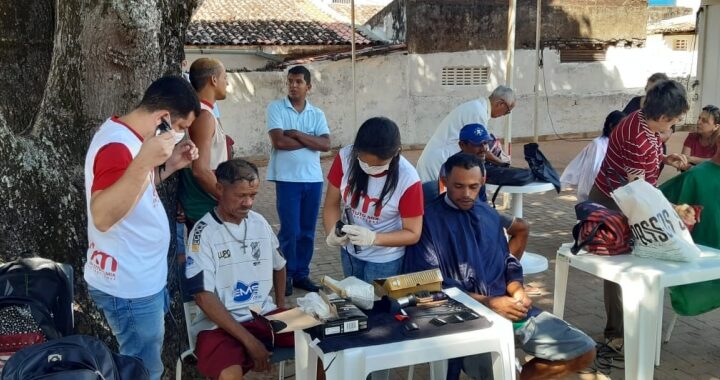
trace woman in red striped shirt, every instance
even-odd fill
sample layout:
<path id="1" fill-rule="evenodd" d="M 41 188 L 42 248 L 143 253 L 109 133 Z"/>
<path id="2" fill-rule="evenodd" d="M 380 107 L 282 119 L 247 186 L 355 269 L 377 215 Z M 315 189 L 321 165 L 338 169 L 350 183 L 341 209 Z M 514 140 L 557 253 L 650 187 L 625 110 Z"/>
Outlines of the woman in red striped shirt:
<path id="1" fill-rule="evenodd" d="M 653 185 L 657 185 L 662 163 L 684 170 L 689 166 L 686 157 L 679 154 L 663 155 L 662 142 L 659 135 L 668 132 L 674 124 L 678 123 L 689 108 L 685 89 L 677 81 L 667 80 L 658 82 L 648 91 L 642 108 L 628 115 L 611 133 L 607 153 L 589 196 L 589 200 L 615 210 L 620 210 L 610 196 L 611 192 L 630 181 L 641 178 Z M 604 334 L 610 345 L 616 348 L 622 345 L 612 342 L 617 338 L 623 338 L 622 294 L 619 285 L 605 280 L 604 293 L 607 322 Z"/>

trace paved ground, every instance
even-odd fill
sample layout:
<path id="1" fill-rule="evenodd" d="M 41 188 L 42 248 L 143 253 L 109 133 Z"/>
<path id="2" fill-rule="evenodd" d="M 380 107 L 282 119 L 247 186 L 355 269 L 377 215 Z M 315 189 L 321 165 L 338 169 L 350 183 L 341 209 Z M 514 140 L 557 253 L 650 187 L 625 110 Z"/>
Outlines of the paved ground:
<path id="1" fill-rule="evenodd" d="M 661 365 L 655 370 L 655 379 L 720 379 L 720 312 L 714 311 L 698 317 L 684 317 L 679 320 L 669 343 L 663 345 Z M 543 290 L 543 295 L 533 298 L 535 304 L 546 310 L 552 310 L 553 297 L 555 252 L 561 243 L 572 241 L 571 229 L 575 222 L 573 206 L 577 200 L 571 190 L 560 193 L 531 194 L 525 197 L 525 218 L 531 224 L 531 236 L 527 250 L 541 254 L 550 260 L 550 269 L 544 273 L 527 276 L 527 282 Z M 596 339 L 600 339 L 605 322 L 601 280 L 571 269 L 567 296 L 565 318 Z M 328 248 L 325 243 L 325 235 L 319 219 L 314 257 L 311 267 L 311 276 L 317 280 L 325 274 L 338 279 L 342 278 L 342 271 L 337 250 Z M 560 172 L 573 157 L 588 143 L 584 141 L 557 141 L 541 143 L 541 149 Z M 275 228 L 279 228 L 275 204 L 274 184 L 264 181 L 254 209 L 264 215 Z M 678 152 L 687 133 L 678 133 L 670 140 L 670 151 Z M 429 379 L 428 365 L 416 366 L 415 379 Z M 406 379 L 407 367 L 392 371 L 391 379 Z M 522 166 L 522 144 L 514 144 L 513 151 L 520 160 L 515 165 Z M 404 155 L 413 162 L 417 161 L 420 151 L 405 151 Z M 613 379 L 624 379 L 623 370 L 614 369 L 609 377 Z M 586 374 L 576 376 L 580 379 L 604 379 L 608 377 Z M 250 375 L 252 379 L 278 378 L 275 373 L 265 376 Z M 666 329 L 671 313 L 670 308 L 666 307 L 664 323 Z M 327 173 L 331 160 L 327 159 L 323 161 L 323 168 Z M 675 174 L 670 170 L 666 170 L 662 178 L 667 178 Z M 288 375 L 292 374 L 292 365 L 288 363 Z M 303 292 L 295 290 L 296 296 Z M 640 349 L 654 349 L 649 346 Z M 669 298 L 664 304 L 669 306 Z M 261 174 L 264 179 L 264 167 Z"/>

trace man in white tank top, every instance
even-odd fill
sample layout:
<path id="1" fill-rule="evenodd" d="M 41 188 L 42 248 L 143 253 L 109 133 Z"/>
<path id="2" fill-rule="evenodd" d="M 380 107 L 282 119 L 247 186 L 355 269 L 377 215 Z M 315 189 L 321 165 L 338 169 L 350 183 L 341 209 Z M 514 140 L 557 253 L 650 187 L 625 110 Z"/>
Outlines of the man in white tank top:
<path id="1" fill-rule="evenodd" d="M 197 93 L 201 103 L 202 111 L 192 124 L 189 131 L 190 138 L 198 148 L 200 157 L 192 165 L 191 169 L 183 170 L 181 178 L 180 200 L 183 206 L 186 218 L 190 221 L 189 227 L 217 205 L 218 191 L 216 187 L 217 181 L 214 172 L 219 164 L 228 160 L 230 156 L 226 136 L 218 119 L 214 116 L 213 108 L 216 101 L 226 99 L 227 76 L 224 66 L 220 61 L 210 58 L 201 58 L 194 61 L 190 68 L 190 81 Z"/>
<path id="2" fill-rule="evenodd" d="M 163 371 L 161 355 L 164 332 L 164 318 L 167 302 L 167 258 L 170 239 L 169 221 L 155 186 L 177 170 L 187 166 L 198 157 L 198 150 L 190 140 L 180 141 L 200 110 L 198 98 L 190 85 L 179 76 L 170 76 L 155 80 L 147 90 L 138 108 L 121 117 L 113 116 L 104 122 L 92 139 L 85 161 L 85 180 L 88 220 L 88 240 L 87 259 L 83 272 L 92 299 L 104 315 L 120 346 L 120 353 L 140 357 L 153 380 L 159 380 Z"/>

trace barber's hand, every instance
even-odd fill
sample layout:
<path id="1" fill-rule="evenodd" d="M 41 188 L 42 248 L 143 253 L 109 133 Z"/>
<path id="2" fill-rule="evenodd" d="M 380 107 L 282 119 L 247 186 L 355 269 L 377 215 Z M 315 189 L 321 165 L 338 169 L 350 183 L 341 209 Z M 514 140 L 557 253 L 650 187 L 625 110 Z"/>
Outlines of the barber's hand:
<path id="1" fill-rule="evenodd" d="M 188 167 L 193 161 L 197 160 L 199 155 L 198 150 L 194 143 L 190 140 L 182 140 L 179 144 L 175 145 L 172 154 L 165 164 L 165 169 L 170 172 L 173 172 L 180 169 Z"/>
<path id="2" fill-rule="evenodd" d="M 342 231 L 346 233 L 350 241 L 353 245 L 364 246 L 370 246 L 374 244 L 376 237 L 376 233 L 364 227 L 359 226 L 355 225 L 346 225 L 342 227 Z"/>
<path id="3" fill-rule="evenodd" d="M 687 170 L 690 165 L 688 161 L 688 156 L 681 154 L 674 154 L 676 153 L 665 156 L 665 163 L 676 168 L 680 170 Z"/>
<path id="4" fill-rule="evenodd" d="M 244 344 L 254 364 L 253 370 L 259 372 L 264 372 L 270 370 L 270 354 L 262 343 L 256 338 L 252 336 L 252 340 L 248 344 Z"/>
<path id="5" fill-rule="evenodd" d="M 347 235 L 341 236 L 337 236 L 334 231 L 334 230 L 327 234 L 326 243 L 328 246 L 333 247 L 342 247 L 346 245 L 349 241 L 349 237 Z"/>
<path id="6" fill-rule="evenodd" d="M 173 135 L 170 133 L 163 133 L 159 135 L 150 137 L 143 142 L 140 150 L 136 159 L 148 166 L 152 168 L 157 167 L 165 163 L 172 154 L 175 146 L 175 141 Z"/>
<path id="7" fill-rule="evenodd" d="M 688 226 L 693 226 L 696 222 L 696 217 L 694 208 L 686 204 L 680 205 L 673 205 L 673 207 L 678 214 L 681 218 L 684 223 Z"/>
<path id="8" fill-rule="evenodd" d="M 526 318 L 529 307 L 526 307 L 522 300 L 518 300 L 512 297 L 505 296 L 489 298 L 488 302 L 488 306 L 494 311 L 504 317 L 512 321 L 517 321 Z"/>
<path id="9" fill-rule="evenodd" d="M 189 166 L 191 162 L 195 160 L 199 157 L 199 153 L 198 149 L 192 141 L 188 139 L 186 139 L 175 145 L 172 154 L 166 163 L 166 170 L 173 171 L 181 169 Z"/>

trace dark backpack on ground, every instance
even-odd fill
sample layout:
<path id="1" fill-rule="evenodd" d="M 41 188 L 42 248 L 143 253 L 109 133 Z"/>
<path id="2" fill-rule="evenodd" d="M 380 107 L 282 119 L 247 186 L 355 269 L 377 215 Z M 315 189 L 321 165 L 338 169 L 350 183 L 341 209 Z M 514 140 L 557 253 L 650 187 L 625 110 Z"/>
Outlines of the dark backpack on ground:
<path id="1" fill-rule="evenodd" d="M 0 355 L 3 360 L 17 351 L 25 347 L 71 334 L 73 329 L 72 302 L 73 297 L 72 276 L 72 268 L 43 258 L 26 258 L 13 261 L 0 265 Z"/>
<path id="2" fill-rule="evenodd" d="M 603 255 L 617 255 L 631 252 L 631 233 L 627 218 L 621 212 L 609 209 L 599 204 L 589 201 L 579 203 L 575 206 L 575 210 L 578 222 L 573 228 L 574 245 L 571 249 L 572 254 L 576 254 L 582 249 L 594 254 Z"/>
<path id="3" fill-rule="evenodd" d="M 25 348 L 14 354 L 7 362 L 2 374 L 1 380 L 101 380 L 149 380 L 149 374 L 138 358 L 112 353 L 107 346 L 95 337 L 80 335 L 73 335 Z"/>

